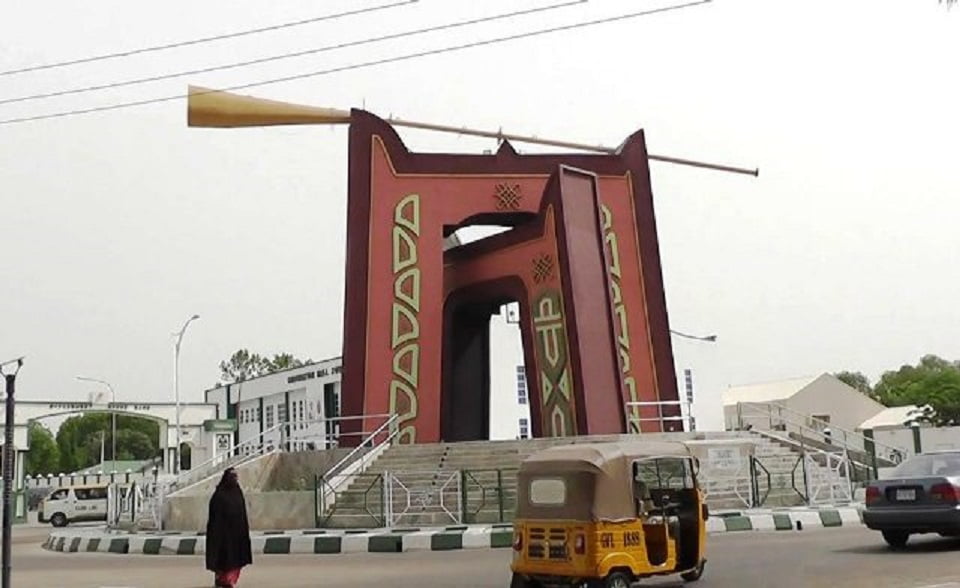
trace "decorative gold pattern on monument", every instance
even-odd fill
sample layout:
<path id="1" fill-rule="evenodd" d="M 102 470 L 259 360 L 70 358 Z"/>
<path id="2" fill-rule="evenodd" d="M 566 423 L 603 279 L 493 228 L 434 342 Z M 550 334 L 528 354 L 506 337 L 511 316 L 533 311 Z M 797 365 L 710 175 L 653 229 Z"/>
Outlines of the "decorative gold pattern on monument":
<path id="1" fill-rule="evenodd" d="M 533 321 L 535 340 L 535 348 L 540 379 L 543 435 L 550 437 L 576 435 L 576 421 L 572 380 L 570 372 L 568 348 L 561 294 L 558 290 L 547 290 L 534 300 L 533 309 Z"/>
<path id="2" fill-rule="evenodd" d="M 395 206 L 392 232 L 393 254 L 394 296 L 391 321 L 392 379 L 390 383 L 390 413 L 399 415 L 395 426 L 398 431 L 397 442 L 411 444 L 416 442 L 416 429 L 414 422 L 419 411 L 418 398 L 420 346 L 420 326 L 419 322 L 421 273 L 418 263 L 418 242 L 420 234 L 420 195 L 410 193 Z"/>
<path id="3" fill-rule="evenodd" d="M 497 209 L 504 211 L 515 211 L 520 209 L 522 194 L 521 186 L 517 184 L 498 183 L 495 188 L 495 192 L 494 196 L 497 201 Z"/>
<path id="4" fill-rule="evenodd" d="M 630 402 L 640 402 L 635 378 L 631 374 L 630 346 L 630 338 L 627 318 L 628 314 L 621 290 L 622 273 L 617 235 L 613 227 L 613 214 L 607 206 L 601 205 L 602 226 L 609 259 L 610 284 L 617 326 L 617 341 L 618 349 L 621 360 L 621 377 Z M 633 405 L 628 412 L 628 432 L 639 433 L 641 413 L 638 406 Z"/>
<path id="5" fill-rule="evenodd" d="M 553 256 L 549 254 L 542 254 L 533 260 L 533 267 L 532 272 L 535 283 L 540 284 L 549 281 L 553 277 L 555 266 L 555 264 Z"/>

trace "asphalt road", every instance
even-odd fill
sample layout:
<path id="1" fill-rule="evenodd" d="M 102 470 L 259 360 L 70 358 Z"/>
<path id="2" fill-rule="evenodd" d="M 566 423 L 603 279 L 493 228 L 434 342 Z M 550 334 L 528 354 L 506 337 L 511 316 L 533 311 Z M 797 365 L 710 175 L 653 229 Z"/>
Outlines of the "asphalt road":
<path id="1" fill-rule="evenodd" d="M 960 541 L 934 538 L 912 540 L 908 551 L 890 552 L 877 534 L 859 528 L 771 533 L 748 532 L 710 537 L 710 558 L 704 578 L 694 586 L 700 588 L 795 587 L 943 588 L 960 587 Z M 304 588 L 308 587 L 341 588 L 365 586 L 406 588 L 447 587 L 505 588 L 509 583 L 510 550 L 404 554 L 381 554 L 338 556 L 261 556 L 243 573 L 240 588 Z M 96 588 L 147 587 L 211 588 L 213 577 L 204 571 L 201 558 L 180 556 L 132 556 L 49 553 L 21 535 L 14 547 L 13 587 L 20 588 Z M 683 586 L 678 580 L 644 581 L 643 586 Z"/>

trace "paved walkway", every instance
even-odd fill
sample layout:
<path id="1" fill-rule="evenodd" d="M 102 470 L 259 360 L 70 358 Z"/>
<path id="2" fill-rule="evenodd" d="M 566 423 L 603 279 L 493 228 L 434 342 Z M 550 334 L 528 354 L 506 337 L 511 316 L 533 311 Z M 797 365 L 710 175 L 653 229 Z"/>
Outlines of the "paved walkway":
<path id="1" fill-rule="evenodd" d="M 363 553 L 401 553 L 471 549 L 495 549 L 511 547 L 513 538 L 512 524 L 461 526 L 438 528 L 404 528 L 365 530 L 308 530 L 253 533 L 252 542 L 254 554 L 340 554 Z M 109 532 L 102 529 L 68 528 L 51 532 L 43 546 L 52 551 L 69 553 L 82 552 L 145 555 L 193 555 L 205 553 L 205 538 L 202 534 L 173 532 L 157 533 L 137 533 Z M 859 511 L 856 507 L 839 508 L 764 510 L 718 513 L 708 518 L 708 533 L 715 534 L 742 531 L 802 531 L 806 529 L 862 526 Z"/>

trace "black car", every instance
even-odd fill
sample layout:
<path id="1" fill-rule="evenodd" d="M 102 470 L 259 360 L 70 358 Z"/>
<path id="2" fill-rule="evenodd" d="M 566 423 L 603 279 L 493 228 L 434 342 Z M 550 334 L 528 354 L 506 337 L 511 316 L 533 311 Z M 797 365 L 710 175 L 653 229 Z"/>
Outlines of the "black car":
<path id="1" fill-rule="evenodd" d="M 919 454 L 906 460 L 897 467 L 887 479 L 875 481 L 867 488 L 863 521 L 868 528 L 881 531 L 886 542 L 893 548 L 902 548 L 907 542 L 911 534 L 938 533 L 943 536 L 960 536 L 960 450 Z"/>

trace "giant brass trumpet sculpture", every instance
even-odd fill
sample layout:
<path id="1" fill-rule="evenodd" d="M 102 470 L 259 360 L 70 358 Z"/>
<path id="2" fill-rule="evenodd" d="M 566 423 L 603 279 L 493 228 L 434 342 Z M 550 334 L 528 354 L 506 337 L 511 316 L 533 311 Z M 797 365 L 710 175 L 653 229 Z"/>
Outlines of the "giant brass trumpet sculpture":
<path id="1" fill-rule="evenodd" d="M 349 124 L 351 117 L 349 110 L 301 105 L 241 95 L 190 85 L 188 95 L 188 126 L 224 128 L 293 125 Z M 391 125 L 465 135 L 485 137 L 522 143 L 537 144 L 604 153 L 617 153 L 617 148 L 592 145 L 505 133 L 406 120 L 391 117 L 386 119 Z M 749 169 L 652 154 L 647 154 L 650 160 L 749 175 L 758 176 L 758 169 Z"/>

